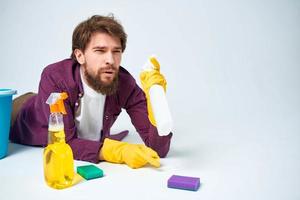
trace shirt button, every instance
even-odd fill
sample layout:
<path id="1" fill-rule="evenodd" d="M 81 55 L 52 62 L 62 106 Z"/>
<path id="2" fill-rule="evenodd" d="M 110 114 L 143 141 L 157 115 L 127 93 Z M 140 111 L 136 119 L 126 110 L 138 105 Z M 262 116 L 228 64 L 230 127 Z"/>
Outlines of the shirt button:
<path id="1" fill-rule="evenodd" d="M 78 106 L 79 105 L 77 101 L 75 104 L 75 106 Z"/>
<path id="2" fill-rule="evenodd" d="M 82 97 L 82 93 L 79 93 L 78 96 L 81 97 Z"/>
<path id="3" fill-rule="evenodd" d="M 108 116 L 106 114 L 105 119 L 108 120 Z"/>

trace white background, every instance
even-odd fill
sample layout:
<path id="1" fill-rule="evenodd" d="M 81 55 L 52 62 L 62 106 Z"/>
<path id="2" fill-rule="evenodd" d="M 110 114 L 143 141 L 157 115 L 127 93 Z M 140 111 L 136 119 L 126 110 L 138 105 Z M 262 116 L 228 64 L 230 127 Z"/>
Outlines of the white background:
<path id="1" fill-rule="evenodd" d="M 163 166 L 158 170 L 151 168 L 132 170 L 125 166 L 100 163 L 99 167 L 104 169 L 107 176 L 103 179 L 85 182 L 66 190 L 56 191 L 48 188 L 43 181 L 42 164 L 42 148 L 27 147 L 10 144 L 10 156 L 0 161 L 0 191 L 1 199 L 63 199 L 130 199 L 287 199 L 292 200 L 300 199 L 300 73 L 300 25 L 300 0 L 251 0 L 246 1 L 228 0 L 160 1 L 156 0 L 146 1 L 100 1 L 79 0 L 65 1 L 33 1 L 1 0 L 0 5 L 0 56 L 1 60 L 0 87 L 16 89 L 19 94 L 29 91 L 37 91 L 41 71 L 48 64 L 67 58 L 71 53 L 71 35 L 76 25 L 94 14 L 103 14 L 114 13 L 116 18 L 120 20 L 128 34 L 127 48 L 123 57 L 122 65 L 130 71 L 137 80 L 141 68 L 149 55 L 156 54 L 161 64 L 162 73 L 166 76 L 168 83 L 167 95 L 174 121 L 174 137 L 168 158 L 162 160 Z M 202 184 L 198 192 L 193 192 L 170 189 L 166 187 L 167 179 L 173 174 L 200 177 Z M 131 133 L 125 141 L 136 142 L 140 141 L 124 111 L 114 127 L 115 131 L 129 129 Z M 76 162 L 76 166 L 88 163 Z"/>

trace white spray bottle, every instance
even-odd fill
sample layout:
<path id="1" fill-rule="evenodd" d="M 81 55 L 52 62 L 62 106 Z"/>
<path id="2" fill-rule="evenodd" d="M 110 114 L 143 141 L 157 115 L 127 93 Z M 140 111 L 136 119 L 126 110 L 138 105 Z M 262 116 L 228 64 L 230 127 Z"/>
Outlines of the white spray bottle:
<path id="1" fill-rule="evenodd" d="M 153 84 L 149 89 L 149 95 L 146 101 L 150 101 L 151 103 L 152 110 L 153 116 L 155 120 L 154 124 L 153 123 L 151 119 L 150 118 L 151 123 L 156 126 L 158 130 L 158 134 L 161 136 L 167 135 L 172 131 L 173 125 L 172 119 L 169 107 L 164 88 L 159 84 Z M 160 68 L 160 65 L 155 56 L 151 56 L 144 65 L 142 73 L 146 75 L 148 71 L 149 72 L 149 76 L 151 76 L 151 71 L 156 70 L 159 72 Z"/>

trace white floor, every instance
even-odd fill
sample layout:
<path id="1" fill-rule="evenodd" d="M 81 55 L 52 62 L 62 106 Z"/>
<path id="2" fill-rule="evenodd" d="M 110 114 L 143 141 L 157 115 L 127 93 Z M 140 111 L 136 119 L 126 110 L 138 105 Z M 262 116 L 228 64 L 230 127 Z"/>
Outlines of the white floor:
<path id="1" fill-rule="evenodd" d="M 105 163 L 99 163 L 97 166 L 104 170 L 105 176 L 102 178 L 83 182 L 71 188 L 63 190 L 55 190 L 47 187 L 43 179 L 42 156 L 43 148 L 33 147 L 14 144 L 10 144 L 8 156 L 0 161 L 1 199 L 68 199 L 157 199 L 244 199 L 279 200 L 284 199 L 295 200 L 300 198 L 300 159 L 299 134 L 297 134 L 299 127 L 291 119 L 278 123 L 268 124 L 267 120 L 261 127 L 253 122 L 243 126 L 242 124 L 232 127 L 225 125 L 202 124 L 202 128 L 188 127 L 184 128 L 178 124 L 170 152 L 167 158 L 161 160 L 162 166 L 158 170 L 150 167 L 134 170 L 124 165 Z M 195 192 L 167 188 L 167 179 L 173 174 L 200 177 L 201 185 L 199 190 Z M 131 142 L 140 142 L 138 136 L 131 130 L 131 134 L 124 140 Z M 122 115 L 119 122 L 121 129 L 128 119 Z M 75 161 L 75 166 L 89 164 L 85 162 Z M 116 127 L 115 131 L 120 131 Z"/>

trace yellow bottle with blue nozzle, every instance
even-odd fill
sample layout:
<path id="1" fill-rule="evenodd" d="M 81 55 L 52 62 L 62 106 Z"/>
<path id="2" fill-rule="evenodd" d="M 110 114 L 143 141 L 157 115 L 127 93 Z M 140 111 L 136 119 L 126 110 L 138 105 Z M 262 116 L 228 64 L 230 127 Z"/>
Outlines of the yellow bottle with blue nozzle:
<path id="1" fill-rule="evenodd" d="M 63 118 L 63 114 L 67 114 L 66 113 L 63 101 L 68 97 L 66 93 L 52 93 L 47 100 L 46 103 L 50 105 L 50 111 L 48 133 L 48 144 L 44 151 L 43 159 L 44 169 L 44 175 L 47 185 L 53 188 L 58 189 L 63 189 L 71 186 L 74 178 L 74 164 L 73 155 L 72 151 L 70 147 L 65 141 L 65 136 Z"/>

